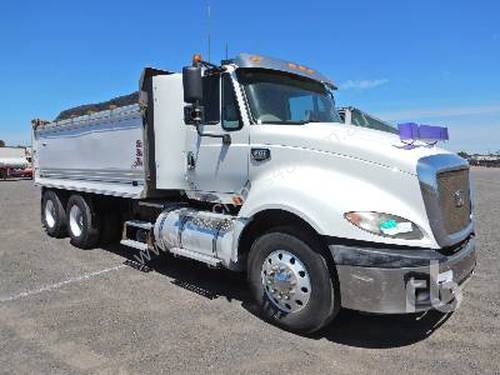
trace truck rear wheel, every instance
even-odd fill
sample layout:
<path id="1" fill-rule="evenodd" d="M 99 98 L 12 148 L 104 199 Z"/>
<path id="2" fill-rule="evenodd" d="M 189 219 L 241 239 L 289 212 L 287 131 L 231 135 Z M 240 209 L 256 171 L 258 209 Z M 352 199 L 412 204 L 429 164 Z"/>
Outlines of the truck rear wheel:
<path id="1" fill-rule="evenodd" d="M 61 197 L 54 190 L 46 190 L 42 192 L 41 213 L 41 217 L 42 227 L 49 236 L 57 238 L 62 238 L 67 234 L 66 219 L 66 215 L 63 203 Z"/>
<path id="2" fill-rule="evenodd" d="M 101 222 L 100 218 L 91 199 L 87 199 L 79 195 L 75 194 L 69 198 L 66 211 L 68 231 L 71 239 L 71 244 L 79 248 L 87 249 L 96 247 L 99 241 Z"/>
<path id="3" fill-rule="evenodd" d="M 325 258 L 312 248 L 321 245 L 311 237 L 303 236 L 299 237 L 293 234 L 299 232 L 290 228 L 279 228 L 260 237 L 252 245 L 248 261 L 248 275 L 250 286 L 261 315 L 267 320 L 288 330 L 301 333 L 311 333 L 320 329 L 330 322 L 338 312 L 340 304 L 334 278 L 331 277 Z"/>

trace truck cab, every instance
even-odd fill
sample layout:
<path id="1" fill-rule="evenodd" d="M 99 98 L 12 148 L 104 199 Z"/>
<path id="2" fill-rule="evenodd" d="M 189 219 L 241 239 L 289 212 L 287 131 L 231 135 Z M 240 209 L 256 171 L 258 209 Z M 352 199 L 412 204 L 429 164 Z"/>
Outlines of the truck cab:
<path id="1" fill-rule="evenodd" d="M 385 131 L 343 121 L 336 110 L 333 81 L 312 68 L 290 61 L 244 53 L 215 66 L 196 56 L 182 74 L 147 68 L 140 79 L 139 105 L 81 119 L 82 136 L 75 136 L 75 120 L 34 130 L 36 181 L 42 188 L 42 221 L 50 235 L 50 223 L 58 229 L 51 234 L 61 236 L 68 232 L 77 247 L 95 246 L 109 219 L 96 220 L 86 212 L 120 213 L 122 244 L 143 252 L 162 251 L 204 262 L 211 266 L 246 272 L 258 309 L 267 320 L 293 331 L 310 332 L 320 329 L 333 319 L 341 307 L 373 313 L 408 313 L 455 306 L 460 298 L 460 287 L 473 273 L 476 262 L 473 202 L 467 161 L 425 140 L 405 143 L 395 130 Z M 71 162 L 56 155 L 70 147 L 77 151 Z M 87 122 L 101 131 L 88 142 Z M 73 140 L 58 144 L 66 126 Z M 78 152 L 90 158 L 83 163 Z M 80 236 L 91 232 L 90 240 Z"/>

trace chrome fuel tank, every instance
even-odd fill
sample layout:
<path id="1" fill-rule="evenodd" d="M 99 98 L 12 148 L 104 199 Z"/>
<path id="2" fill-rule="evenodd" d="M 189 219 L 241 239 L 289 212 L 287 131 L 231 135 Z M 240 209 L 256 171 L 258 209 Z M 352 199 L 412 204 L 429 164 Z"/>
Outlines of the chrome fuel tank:
<path id="1" fill-rule="evenodd" d="M 236 259 L 237 237 L 242 227 L 238 219 L 233 216 L 223 214 L 197 210 L 192 208 L 183 207 L 163 211 L 157 219 L 154 229 L 155 242 L 158 247 L 163 250 L 178 253 L 177 249 L 184 249 L 193 253 L 220 259 L 227 266 Z"/>

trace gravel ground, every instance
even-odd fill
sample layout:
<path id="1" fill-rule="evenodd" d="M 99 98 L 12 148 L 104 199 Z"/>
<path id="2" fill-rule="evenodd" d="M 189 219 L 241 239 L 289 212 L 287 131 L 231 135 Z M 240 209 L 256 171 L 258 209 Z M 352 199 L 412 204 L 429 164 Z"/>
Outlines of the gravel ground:
<path id="1" fill-rule="evenodd" d="M 47 237 L 39 225 L 39 193 L 30 181 L 0 181 L 0 373 L 95 373 L 99 374 L 156 373 L 334 373 L 500 373 L 500 327 L 499 284 L 497 279 L 500 263 L 497 253 L 500 240 L 500 170 L 474 169 L 477 200 L 479 262 L 476 275 L 467 286 L 462 307 L 449 317 L 431 313 L 419 319 L 414 316 L 369 316 L 344 310 L 330 327 L 314 337 L 304 337 L 285 332 L 262 321 L 253 314 L 243 278 L 228 272 L 211 270 L 191 262 L 166 257 L 156 262 L 153 272 L 143 273 L 122 264 L 133 255 L 121 247 L 86 251 L 73 248 L 67 239 L 57 240 Z"/>

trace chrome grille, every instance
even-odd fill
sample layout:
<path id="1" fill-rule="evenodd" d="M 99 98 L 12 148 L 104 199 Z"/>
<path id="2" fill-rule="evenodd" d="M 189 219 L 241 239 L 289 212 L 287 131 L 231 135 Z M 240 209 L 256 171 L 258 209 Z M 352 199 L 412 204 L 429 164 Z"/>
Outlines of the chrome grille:
<path id="1" fill-rule="evenodd" d="M 469 181 L 469 165 L 465 160 L 453 154 L 436 154 L 419 159 L 417 166 L 417 173 L 430 226 L 437 242 L 443 248 L 453 246 L 467 238 L 474 230 L 473 222 L 471 218 L 471 195 Z"/>
<path id="2" fill-rule="evenodd" d="M 470 202 L 469 179 L 469 172 L 468 168 L 440 173 L 437 176 L 439 200 L 439 205 L 442 211 L 443 222 L 447 234 L 453 234 L 465 228 L 470 222 L 471 206 Z"/>

